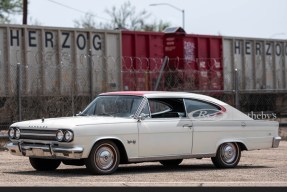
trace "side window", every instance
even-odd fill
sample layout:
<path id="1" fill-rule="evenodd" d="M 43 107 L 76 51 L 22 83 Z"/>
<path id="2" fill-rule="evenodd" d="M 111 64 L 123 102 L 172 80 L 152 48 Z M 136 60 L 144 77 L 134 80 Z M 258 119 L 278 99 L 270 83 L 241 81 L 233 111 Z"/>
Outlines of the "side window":
<path id="1" fill-rule="evenodd" d="M 182 98 L 152 98 L 154 99 L 149 99 L 149 106 L 150 110 L 151 118 L 175 118 L 186 117 L 185 112 L 184 103 Z"/>
<path id="2" fill-rule="evenodd" d="M 146 117 L 150 117 L 150 112 L 148 102 L 143 109 L 141 113 L 143 113 Z"/>
<path id="3" fill-rule="evenodd" d="M 186 110 L 189 117 L 205 117 L 214 115 L 221 111 L 221 108 L 218 106 L 214 104 L 208 102 L 192 99 L 187 99 L 183 100 L 185 101 Z"/>
<path id="4" fill-rule="evenodd" d="M 149 101 L 150 109 L 151 114 L 156 114 L 161 113 L 168 112 L 172 110 L 171 107 L 164 103 L 162 103 L 158 101 L 149 100 L 151 101 Z"/>

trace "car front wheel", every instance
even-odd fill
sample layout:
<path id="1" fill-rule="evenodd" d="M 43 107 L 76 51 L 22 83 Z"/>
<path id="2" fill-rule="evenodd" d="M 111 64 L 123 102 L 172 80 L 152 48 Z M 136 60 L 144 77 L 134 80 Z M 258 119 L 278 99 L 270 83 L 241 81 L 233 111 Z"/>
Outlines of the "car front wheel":
<path id="1" fill-rule="evenodd" d="M 222 144 L 221 144 L 217 151 L 217 152 L 216 156 L 211 158 L 214 165 L 218 168 L 231 168 L 236 167 L 240 160 L 241 155 L 241 151 L 240 148 L 237 143 L 224 143 Z"/>
<path id="2" fill-rule="evenodd" d="M 120 156 L 118 148 L 114 142 L 110 141 L 101 141 L 97 143 L 96 144 L 92 149 L 89 156 L 86 160 L 86 166 L 90 173 L 103 175 L 110 174 L 114 172 L 115 172 L 119 165 L 120 160 Z"/>
<path id="3" fill-rule="evenodd" d="M 59 160 L 49 159 L 33 158 L 30 157 L 29 159 L 30 163 L 34 169 L 38 170 L 39 171 L 52 171 L 58 168 L 61 163 L 61 161 Z"/>

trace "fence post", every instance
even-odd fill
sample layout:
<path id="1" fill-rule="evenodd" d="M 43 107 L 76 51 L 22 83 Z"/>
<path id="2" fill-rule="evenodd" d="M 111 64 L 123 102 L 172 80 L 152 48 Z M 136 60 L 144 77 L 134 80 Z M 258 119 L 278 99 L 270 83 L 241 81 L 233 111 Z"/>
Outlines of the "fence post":
<path id="1" fill-rule="evenodd" d="M 93 92 L 94 92 L 93 87 L 94 87 L 93 80 L 93 68 L 92 55 L 92 51 L 93 50 L 89 49 L 88 56 L 88 67 L 91 69 L 89 70 L 90 72 L 89 76 L 90 75 L 89 79 L 90 83 L 90 88 L 89 86 L 90 90 L 90 99 L 91 101 L 95 98 L 92 97 L 94 97 Z"/>
<path id="2" fill-rule="evenodd" d="M 168 59 L 170 59 L 166 56 L 165 56 L 161 67 L 159 77 L 158 75 L 157 81 L 155 86 L 154 91 L 157 91 L 159 84 L 163 74 L 164 69 L 168 62 Z"/>
<path id="3" fill-rule="evenodd" d="M 21 76 L 22 78 L 21 69 L 21 64 L 19 63 L 17 63 L 17 75 L 16 79 L 17 83 L 16 81 L 17 87 L 16 85 L 17 93 L 17 107 L 18 117 L 18 121 L 21 121 L 22 119 L 22 111 L 21 106 L 22 108 L 21 101 L 22 93 L 21 88 L 22 90 Z"/>
<path id="4" fill-rule="evenodd" d="M 235 97 L 235 105 L 236 109 L 240 110 L 240 105 L 239 86 L 238 71 L 237 67 L 234 71 L 234 81 Z"/>
<path id="5" fill-rule="evenodd" d="M 74 81 L 72 86 L 71 93 L 71 100 L 72 104 L 71 102 L 72 106 L 72 114 L 74 117 L 75 113 L 75 109 L 74 98 L 74 89 L 76 82 L 77 81 Z"/>

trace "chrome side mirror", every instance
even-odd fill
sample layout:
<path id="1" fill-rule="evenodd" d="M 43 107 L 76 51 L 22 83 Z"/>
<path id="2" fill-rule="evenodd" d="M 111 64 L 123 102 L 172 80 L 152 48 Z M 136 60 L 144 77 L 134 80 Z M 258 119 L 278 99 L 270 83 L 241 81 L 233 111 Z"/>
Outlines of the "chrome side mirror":
<path id="1" fill-rule="evenodd" d="M 138 122 L 139 121 L 145 120 L 148 116 L 149 118 L 149 115 L 144 113 L 141 113 L 137 118 Z"/>

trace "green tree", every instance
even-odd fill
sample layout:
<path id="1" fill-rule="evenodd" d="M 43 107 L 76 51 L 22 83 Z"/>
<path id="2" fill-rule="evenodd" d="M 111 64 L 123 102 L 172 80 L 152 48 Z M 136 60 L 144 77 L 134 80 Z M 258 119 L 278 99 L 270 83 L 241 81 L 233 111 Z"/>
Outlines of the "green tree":
<path id="1" fill-rule="evenodd" d="M 143 30 L 146 31 L 153 31 L 162 32 L 165 28 L 170 27 L 170 23 L 166 22 L 164 22 L 161 20 L 158 22 L 155 21 L 154 23 L 150 24 L 145 24 Z"/>
<path id="2" fill-rule="evenodd" d="M 149 13 L 145 10 L 143 10 L 138 13 L 136 12 L 136 8 L 128 1 L 123 4 L 120 8 L 116 8 L 114 5 L 111 10 L 107 10 L 107 8 L 105 11 L 111 18 L 110 28 L 117 28 L 122 29 L 122 28 L 126 29 L 135 30 L 143 30 L 145 25 L 145 20 L 149 18 L 150 17 L 150 13 Z"/>
<path id="3" fill-rule="evenodd" d="M 0 23 L 10 23 L 10 15 L 18 14 L 22 13 L 22 0 L 1 0 L 0 3 Z"/>
<path id="4" fill-rule="evenodd" d="M 100 28 L 103 29 L 125 29 L 129 30 L 148 31 L 164 31 L 162 30 L 171 25 L 167 22 L 160 21 L 158 22 L 154 21 L 153 23 L 147 23 L 146 21 L 150 16 L 151 14 L 144 10 L 140 11 L 141 12 L 136 12 L 136 8 L 128 1 L 123 4 L 118 8 L 114 6 L 109 10 L 106 9 L 105 12 L 109 15 L 110 19 L 104 22 L 96 22 L 96 16 L 90 13 L 86 13 L 84 17 L 79 20 L 74 20 L 74 23 L 75 27 L 80 27 L 90 29 Z"/>
<path id="5" fill-rule="evenodd" d="M 74 20 L 74 26 L 80 28 L 91 29 L 95 29 L 97 25 L 95 21 L 95 16 L 91 13 L 86 13 L 84 16 L 84 17 L 79 20 Z"/>

